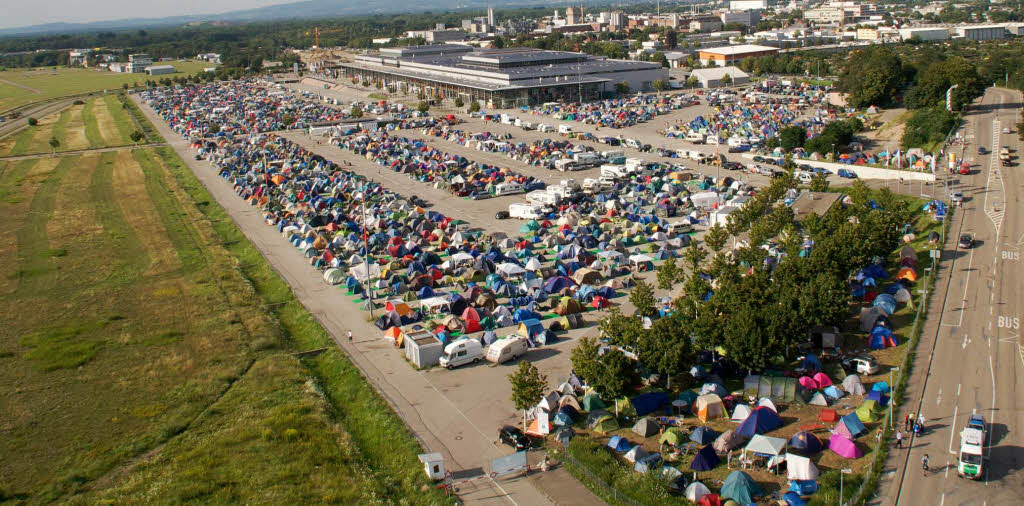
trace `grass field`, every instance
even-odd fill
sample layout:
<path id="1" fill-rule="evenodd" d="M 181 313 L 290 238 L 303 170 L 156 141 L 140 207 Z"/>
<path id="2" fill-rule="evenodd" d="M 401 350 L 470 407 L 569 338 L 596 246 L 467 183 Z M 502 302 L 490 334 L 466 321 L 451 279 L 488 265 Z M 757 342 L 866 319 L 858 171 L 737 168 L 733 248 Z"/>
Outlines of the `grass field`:
<path id="1" fill-rule="evenodd" d="M 0 72 L 0 112 L 28 103 L 51 98 L 90 92 L 121 89 L 124 83 L 132 86 L 136 83 L 142 83 L 151 78 L 143 74 L 127 74 L 80 68 L 51 68 L 40 69 L 7 69 Z M 155 77 L 158 79 L 198 73 L 212 65 L 207 62 L 181 61 L 165 62 L 174 66 L 178 73 Z"/>
<path id="2" fill-rule="evenodd" d="M 87 99 L 83 104 L 73 106 L 63 111 L 40 118 L 37 126 L 29 126 L 12 136 L 0 140 L 0 155 L 22 155 L 52 152 L 49 140 L 55 137 L 59 142 L 56 152 L 116 146 L 126 146 L 132 144 L 130 134 L 139 128 L 133 116 L 133 111 L 124 107 L 116 94 Z M 161 139 L 146 139 L 150 141 L 157 141 Z"/>
<path id="3" fill-rule="evenodd" d="M 293 297 L 285 285 L 169 148 L 131 150 L 0 162 L 0 258 L 3 266 L 0 288 L 0 398 L 0 502 L 49 503 L 164 503 L 188 501 L 210 503 L 383 503 L 438 504 L 449 502 L 426 482 L 415 455 L 421 449 L 398 418 Z M 77 143 L 117 143 L 133 120 L 115 97 L 97 99 L 40 122 L 50 135 L 61 134 L 71 144 L 71 130 L 82 130 Z M 291 352 L 330 346 L 329 352 L 298 359 Z M 86 133 L 93 120 L 100 137 Z M 286 301 L 283 306 L 268 307 L 267 301 Z"/>

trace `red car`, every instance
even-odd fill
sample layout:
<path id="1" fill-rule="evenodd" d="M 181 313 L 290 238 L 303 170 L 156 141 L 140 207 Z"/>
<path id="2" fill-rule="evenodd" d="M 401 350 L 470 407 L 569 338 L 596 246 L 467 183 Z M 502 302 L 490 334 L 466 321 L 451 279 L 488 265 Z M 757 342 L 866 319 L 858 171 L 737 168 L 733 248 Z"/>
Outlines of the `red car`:
<path id="1" fill-rule="evenodd" d="M 970 173 L 970 169 L 968 165 L 966 164 L 962 164 L 959 168 L 959 174 L 962 175 L 969 175 Z"/>

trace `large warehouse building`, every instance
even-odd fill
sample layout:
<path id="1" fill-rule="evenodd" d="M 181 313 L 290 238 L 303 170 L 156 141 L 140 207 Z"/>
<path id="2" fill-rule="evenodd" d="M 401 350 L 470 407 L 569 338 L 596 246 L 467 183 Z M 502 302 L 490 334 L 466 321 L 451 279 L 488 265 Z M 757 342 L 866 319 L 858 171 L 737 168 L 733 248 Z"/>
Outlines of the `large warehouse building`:
<path id="1" fill-rule="evenodd" d="M 745 58 L 752 57 L 770 56 L 778 53 L 779 49 L 774 47 L 748 44 L 743 45 L 727 46 L 714 48 L 700 49 L 699 56 L 702 65 L 707 65 L 712 62 L 719 67 L 735 65 Z"/>
<path id="2" fill-rule="evenodd" d="M 377 83 L 394 90 L 402 90 L 428 98 L 446 100 L 461 96 L 466 103 L 472 100 L 481 101 L 489 107 L 507 108 L 561 100 L 573 101 L 598 99 L 614 92 L 618 83 L 626 82 L 632 91 L 651 90 L 653 82 L 660 79 L 668 82 L 668 72 L 657 63 L 606 59 L 580 53 L 542 50 L 527 48 L 479 49 L 468 46 L 447 44 L 381 49 L 379 55 L 357 55 L 354 62 L 340 64 L 345 76 L 358 82 Z"/>

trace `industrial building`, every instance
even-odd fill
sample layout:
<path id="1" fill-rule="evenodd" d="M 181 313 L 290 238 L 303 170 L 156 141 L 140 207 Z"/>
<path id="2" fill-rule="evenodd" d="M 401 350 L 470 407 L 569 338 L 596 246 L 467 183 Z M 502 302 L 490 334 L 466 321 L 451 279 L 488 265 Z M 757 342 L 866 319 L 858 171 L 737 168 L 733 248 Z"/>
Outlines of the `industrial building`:
<path id="1" fill-rule="evenodd" d="M 732 65 L 748 57 L 754 57 L 769 56 L 777 54 L 779 49 L 774 47 L 758 45 L 744 44 L 743 45 L 729 46 L 705 49 L 701 49 L 699 53 L 699 58 L 703 66 L 711 62 L 720 67 Z"/>
<path id="2" fill-rule="evenodd" d="M 956 36 L 969 40 L 976 41 L 986 41 L 1006 38 L 1008 33 L 1005 25 L 976 25 L 972 26 L 961 26 L 955 28 Z"/>
<path id="3" fill-rule="evenodd" d="M 933 41 L 948 40 L 950 37 L 950 32 L 948 28 L 942 27 L 920 27 L 916 28 L 903 28 L 899 29 L 899 34 L 902 41 L 907 41 L 915 38 L 921 41 Z"/>
<path id="4" fill-rule="evenodd" d="M 727 74 L 731 80 L 731 85 L 747 84 L 750 80 L 749 75 L 738 68 L 733 66 L 722 67 L 701 69 L 696 69 L 691 72 L 691 76 L 696 77 L 701 87 L 706 88 L 713 88 L 723 86 L 723 79 Z"/>
<path id="5" fill-rule="evenodd" d="M 143 54 L 133 54 L 129 55 L 129 64 L 124 68 L 124 72 L 131 73 L 145 73 L 147 67 L 152 66 L 153 60 L 151 56 L 147 54 Z"/>
<path id="6" fill-rule="evenodd" d="M 146 68 L 145 71 L 146 74 L 151 76 L 172 74 L 175 73 L 175 68 L 170 65 L 154 65 Z"/>
<path id="7" fill-rule="evenodd" d="M 507 108 L 561 100 L 573 101 L 598 99 L 614 93 L 617 83 L 626 82 L 632 91 L 651 90 L 654 80 L 668 80 L 668 72 L 659 63 L 608 59 L 573 52 L 551 51 L 527 48 L 479 49 L 464 45 L 446 44 L 381 49 L 379 54 L 356 56 L 354 62 L 340 64 L 342 73 L 355 82 L 378 83 L 392 90 L 415 94 L 427 99 L 450 100 L 460 97 L 467 103 L 473 100 L 483 102 L 488 107 Z"/>
<path id="8" fill-rule="evenodd" d="M 746 26 L 756 26 L 760 21 L 761 17 L 760 15 L 762 11 L 755 9 L 754 10 L 738 11 L 730 11 L 721 13 L 720 18 L 723 25 L 727 25 L 733 23 L 737 23 Z"/>

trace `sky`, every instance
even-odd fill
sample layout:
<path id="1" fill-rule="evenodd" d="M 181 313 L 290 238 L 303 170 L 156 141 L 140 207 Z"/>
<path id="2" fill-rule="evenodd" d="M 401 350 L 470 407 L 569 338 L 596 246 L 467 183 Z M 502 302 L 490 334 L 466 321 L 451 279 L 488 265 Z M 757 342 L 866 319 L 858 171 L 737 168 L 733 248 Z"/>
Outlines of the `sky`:
<path id="1" fill-rule="evenodd" d="M 154 18 L 198 14 L 213 14 L 291 2 L 296 0 L 47 0 L 41 1 L 3 0 L 3 14 L 0 18 L 0 28 L 11 28 L 58 22 L 79 23 L 130 18 Z"/>

